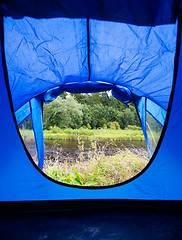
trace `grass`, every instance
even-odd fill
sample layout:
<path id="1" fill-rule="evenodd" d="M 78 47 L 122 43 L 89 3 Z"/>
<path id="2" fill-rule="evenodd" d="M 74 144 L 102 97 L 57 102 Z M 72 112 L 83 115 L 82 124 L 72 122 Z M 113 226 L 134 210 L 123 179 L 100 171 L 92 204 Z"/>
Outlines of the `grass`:
<path id="1" fill-rule="evenodd" d="M 112 139 L 131 140 L 144 140 L 144 138 L 142 130 L 138 129 L 135 130 L 131 129 L 122 130 L 104 129 L 95 129 L 91 130 L 82 128 L 80 129 L 57 129 L 57 127 L 55 132 L 55 129 L 45 130 L 44 131 L 44 138 L 47 139 L 71 139 L 76 138 L 77 140 L 78 135 L 82 137 L 80 138 L 99 139 Z"/>
<path id="2" fill-rule="evenodd" d="M 117 130 L 111 129 L 91 129 L 91 130 L 83 128 L 77 129 L 61 129 L 57 127 L 54 127 L 49 130 L 44 130 L 44 138 L 47 139 L 77 139 L 79 135 L 81 138 L 90 139 L 110 139 L 131 140 L 144 140 L 144 138 L 143 131 L 138 127 L 139 128 L 134 128 L 130 127 L 123 130 L 121 129 Z M 34 135 L 33 130 L 21 129 L 20 130 L 21 134 L 26 140 L 35 138 L 34 137 Z M 157 132 L 159 133 L 153 132 L 154 138 L 155 138 L 157 142 L 159 138 L 161 133 Z"/>
<path id="3" fill-rule="evenodd" d="M 47 139 L 55 139 L 74 138 L 78 139 L 78 146 L 79 154 L 78 158 L 74 161 L 68 157 L 66 161 L 61 162 L 61 155 L 57 145 L 55 145 L 53 151 L 54 159 L 50 159 L 45 155 L 45 162 L 43 171 L 49 176 L 54 179 L 61 182 L 73 185 L 84 186 L 106 186 L 121 183 L 137 175 L 147 164 L 149 160 L 147 151 L 143 149 L 141 150 L 134 149 L 134 151 L 123 147 L 123 150 L 117 149 L 115 153 L 111 156 L 106 156 L 106 145 L 102 146 L 99 146 L 97 139 L 108 139 L 107 144 L 109 144 L 110 139 L 135 140 L 143 140 L 143 134 L 141 130 L 137 129 L 118 130 L 106 129 L 91 130 L 85 129 L 77 129 L 79 130 L 67 129 L 63 130 L 54 128 L 48 131 L 44 131 L 44 137 Z M 20 130 L 25 142 L 26 141 L 31 141 L 34 137 L 32 130 Z M 83 138 L 87 138 L 91 139 L 91 146 L 86 156 L 85 152 Z"/>
<path id="4" fill-rule="evenodd" d="M 147 164 L 149 160 L 147 156 L 148 156 L 147 150 L 135 150 L 134 152 L 128 149 L 118 150 L 117 153 L 112 156 L 106 156 L 104 147 L 100 148 L 95 140 L 92 141 L 90 149 L 87 158 L 85 157 L 84 152 L 84 144 L 80 139 L 79 144 L 80 153 L 76 162 L 70 162 L 69 159 L 61 164 L 60 157 L 56 149 L 55 154 L 55 159 L 45 161 L 44 171 L 47 175 L 56 180 L 65 183 L 73 185 L 84 186 L 106 186 L 124 182 L 139 173 Z"/>

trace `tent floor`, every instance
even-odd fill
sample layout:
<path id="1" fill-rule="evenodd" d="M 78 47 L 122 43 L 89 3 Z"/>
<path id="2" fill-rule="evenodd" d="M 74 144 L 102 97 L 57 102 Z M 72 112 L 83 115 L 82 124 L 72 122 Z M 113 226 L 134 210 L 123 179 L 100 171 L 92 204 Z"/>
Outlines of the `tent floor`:
<path id="1" fill-rule="evenodd" d="M 73 211 L 68 211 L 64 212 L 60 211 L 35 213 L 7 214 L 0 216 L 0 239 L 5 240 L 12 240 L 16 239 L 21 240 L 32 240 L 36 239 L 41 240 L 47 239 L 75 240 L 131 240 L 141 240 L 145 239 L 150 240 L 159 240 L 163 239 L 168 240 L 175 240 L 182 239 L 182 212 L 177 210 L 165 210 L 150 208 L 142 208 L 112 208 L 96 209 Z"/>

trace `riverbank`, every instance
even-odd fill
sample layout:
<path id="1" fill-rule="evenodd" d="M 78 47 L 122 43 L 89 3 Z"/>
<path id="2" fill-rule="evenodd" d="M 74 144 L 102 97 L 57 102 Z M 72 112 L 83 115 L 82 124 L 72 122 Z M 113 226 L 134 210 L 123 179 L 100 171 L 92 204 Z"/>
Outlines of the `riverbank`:
<path id="1" fill-rule="evenodd" d="M 108 129 L 95 129 L 91 130 L 82 128 L 80 129 L 66 129 L 52 128 L 52 129 L 44 131 L 44 138 L 47 139 L 75 139 L 79 137 L 85 139 L 83 138 L 94 139 L 112 139 L 131 140 L 144 140 L 143 131 L 140 129 L 134 129 L 136 130 L 131 129 L 127 129 L 123 130 L 119 129 L 120 130 Z"/>
<path id="2" fill-rule="evenodd" d="M 127 129 L 123 130 L 103 129 L 96 129 L 92 130 L 86 129 L 64 129 L 54 128 L 50 130 L 44 130 L 44 139 L 54 139 L 52 140 L 61 139 L 76 139 L 79 137 L 78 136 L 83 139 L 111 139 L 130 140 L 144 140 L 143 130 L 138 130 Z M 21 135 L 27 139 L 35 138 L 32 130 L 20 129 L 20 131 Z"/>
<path id="3" fill-rule="evenodd" d="M 127 149 L 125 149 L 112 156 L 106 156 L 103 152 L 99 152 L 98 149 L 91 149 L 89 160 L 84 161 L 84 155 L 80 155 L 80 158 L 75 163 L 66 161 L 64 163 L 60 163 L 59 156 L 57 160 L 45 162 L 44 171 L 48 176 L 60 182 L 73 185 L 84 186 L 105 186 L 117 184 L 121 183 L 133 177 L 143 170 L 149 162 L 149 158 L 146 157 L 147 153 L 145 150 L 143 152 L 137 151 L 134 153 Z"/>
<path id="4" fill-rule="evenodd" d="M 106 186 L 121 183 L 133 177 L 141 171 L 147 164 L 149 160 L 149 155 L 147 150 L 141 147 L 139 148 L 134 146 L 128 148 L 123 145 L 117 145 L 115 141 L 125 140 L 128 141 L 144 140 L 142 131 L 138 129 L 133 130 L 129 129 L 122 130 L 104 129 L 93 130 L 83 129 L 76 130 L 68 129 L 63 130 L 54 128 L 48 131 L 44 131 L 45 143 L 52 144 L 47 153 L 46 152 L 47 147 L 45 147 L 45 162 L 43 171 L 50 177 L 60 182 L 61 182 L 73 185 L 84 186 Z M 28 143 L 30 139 L 33 139 L 33 130 L 21 130 L 24 141 Z M 67 153 L 68 147 L 68 142 L 71 142 L 72 147 L 77 154 L 73 155 L 69 150 Z M 110 146 L 112 147 L 111 156 L 108 151 Z M 116 145 L 113 149 L 112 144 Z M 59 143 L 62 138 L 63 142 Z M 64 149 L 64 142 L 66 144 Z M 89 145 L 87 145 L 89 141 Z"/>

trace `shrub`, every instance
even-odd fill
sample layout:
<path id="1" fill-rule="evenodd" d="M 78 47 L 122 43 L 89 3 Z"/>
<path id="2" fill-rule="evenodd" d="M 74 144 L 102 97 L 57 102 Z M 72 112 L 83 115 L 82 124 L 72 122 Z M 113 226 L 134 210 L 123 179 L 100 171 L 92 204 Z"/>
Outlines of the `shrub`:
<path id="1" fill-rule="evenodd" d="M 52 133 L 61 133 L 62 132 L 60 128 L 56 126 L 50 126 L 49 129 L 51 132 Z"/>
<path id="2" fill-rule="evenodd" d="M 118 122 L 111 122 L 110 125 L 110 129 L 117 130 L 121 129 L 120 128 L 120 126 Z"/>
<path id="3" fill-rule="evenodd" d="M 138 126 L 134 125 L 129 125 L 124 129 L 127 130 L 142 130 L 142 128 Z"/>
<path id="4" fill-rule="evenodd" d="M 107 120 L 103 117 L 104 118 L 99 119 L 98 123 L 98 127 L 103 127 L 104 124 L 107 124 Z"/>
<path id="5" fill-rule="evenodd" d="M 91 127 L 89 123 L 88 122 L 86 126 L 87 128 L 88 129 L 89 129 L 90 131 Z"/>

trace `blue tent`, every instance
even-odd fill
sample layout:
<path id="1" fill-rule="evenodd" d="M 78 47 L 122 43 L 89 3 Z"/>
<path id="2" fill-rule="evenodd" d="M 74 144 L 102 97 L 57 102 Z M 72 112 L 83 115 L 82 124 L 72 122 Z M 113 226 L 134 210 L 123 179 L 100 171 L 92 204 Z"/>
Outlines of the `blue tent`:
<path id="1" fill-rule="evenodd" d="M 71 208 L 77 203 L 102 204 L 106 202 L 115 204 L 119 202 L 132 203 L 137 202 L 141 205 L 158 203 L 162 206 L 168 203 L 173 206 L 182 202 L 182 171 L 181 138 L 182 134 L 181 79 L 182 60 L 181 55 L 181 6 L 180 1 L 172 0 L 150 0 L 146 1 L 122 0 L 86 0 L 69 1 L 65 0 L 53 1 L 55 0 L 39 1 L 5 0 L 0 4 L 1 16 L 1 24 L 0 93 L 0 130 L 1 134 L 0 157 L 0 203 L 3 209 L 13 209 L 13 206 L 29 207 L 33 210 L 37 206 L 44 206 L 50 209 L 56 209 L 55 202 L 59 207 L 70 203 Z M 65 90 L 71 93 L 84 93 L 97 92 L 111 90 L 113 95 L 123 103 L 133 101 L 138 111 L 147 145 L 153 156 L 145 169 L 135 177 L 121 184 L 108 187 L 87 187 L 69 186 L 55 181 L 46 176 L 41 170 L 43 166 L 44 156 L 42 126 L 42 103 L 52 101 Z M 18 129 L 18 125 L 31 114 L 35 135 L 39 160 L 39 168 L 35 165 L 23 142 Z M 154 154 L 146 128 L 146 116 L 147 112 L 163 126 L 163 131 Z"/>

